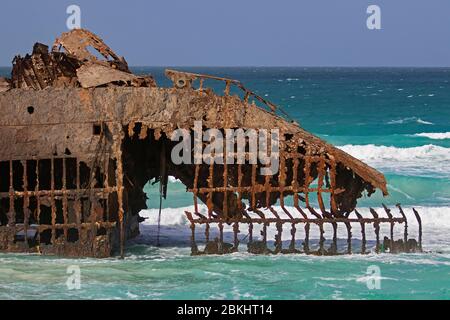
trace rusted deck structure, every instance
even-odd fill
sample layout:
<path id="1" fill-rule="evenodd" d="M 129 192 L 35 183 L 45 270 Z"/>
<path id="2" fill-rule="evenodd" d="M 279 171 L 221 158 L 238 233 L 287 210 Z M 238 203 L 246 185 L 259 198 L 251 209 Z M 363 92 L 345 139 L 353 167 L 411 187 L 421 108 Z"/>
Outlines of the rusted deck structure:
<path id="1" fill-rule="evenodd" d="M 118 56 L 96 36 L 88 31 L 79 29 L 62 35 L 51 48 L 37 42 L 31 55 L 14 58 L 11 79 L 0 79 L 0 137 L 0 252 L 35 252 L 68 256 L 108 257 L 113 254 L 124 255 L 124 242 L 139 233 L 139 211 L 147 207 L 143 186 L 153 178 L 165 184 L 169 175 L 181 180 L 193 194 L 194 212 L 186 214 L 192 223 L 192 254 L 233 252 L 239 249 L 239 225 L 246 224 L 249 229 L 249 252 L 268 253 L 266 228 L 272 224 L 279 230 L 272 253 L 312 252 L 308 248 L 310 224 L 316 224 L 321 230 L 320 248 L 315 254 L 337 254 L 336 249 L 324 250 L 323 224 L 333 225 L 335 242 L 338 224 L 344 224 L 348 231 L 349 244 L 347 252 L 351 252 L 351 224 L 360 224 L 363 231 L 363 252 L 365 252 L 365 226 L 373 224 L 377 237 L 377 251 L 380 244 L 379 225 L 386 222 L 392 226 L 388 243 L 394 252 L 421 250 L 421 231 L 418 245 L 408 237 L 406 217 L 400 207 L 396 218 L 387 207 L 382 217 L 373 209 L 371 218 L 363 218 L 356 209 L 357 200 L 364 194 L 369 196 L 379 189 L 384 195 L 388 193 L 384 176 L 379 172 L 304 130 L 296 123 L 289 121 L 281 109 L 244 87 L 239 81 L 211 76 L 167 70 L 166 75 L 174 82 L 171 88 L 159 87 L 151 76 L 138 76 L 131 73 L 124 58 Z M 207 164 L 175 165 L 169 156 L 175 144 L 170 138 L 173 131 L 180 128 L 191 130 L 199 119 L 205 128 L 215 128 L 221 131 L 238 128 L 260 130 L 277 128 L 280 132 L 279 171 L 272 175 L 260 175 L 261 164 Z M 195 241 L 195 225 L 206 225 L 207 248 L 200 250 Z M 236 238 L 230 249 L 223 242 L 223 225 L 232 225 Z M 281 233 L 285 224 L 291 227 L 292 241 L 289 248 L 282 248 Z M 295 247 L 297 225 L 302 225 L 306 234 L 302 251 Z M 205 86 L 208 81 L 223 82 L 224 94 L 218 94 Z M 404 237 L 399 241 L 394 240 L 393 227 L 398 223 L 405 225 Z M 209 241 L 209 227 L 216 224 L 221 234 L 217 241 Z M 263 225 L 262 241 L 253 240 L 253 224 Z M 207 204 L 208 216 L 199 214 L 198 201 Z M 291 213 L 285 203 L 286 197 L 292 197 L 295 211 Z M 310 204 L 310 197 L 314 193 L 319 203 L 316 211 Z M 287 218 L 281 218 L 273 206 L 278 202 Z M 263 215 L 261 208 L 268 208 L 273 216 Z M 235 149 L 223 151 L 233 156 Z"/>

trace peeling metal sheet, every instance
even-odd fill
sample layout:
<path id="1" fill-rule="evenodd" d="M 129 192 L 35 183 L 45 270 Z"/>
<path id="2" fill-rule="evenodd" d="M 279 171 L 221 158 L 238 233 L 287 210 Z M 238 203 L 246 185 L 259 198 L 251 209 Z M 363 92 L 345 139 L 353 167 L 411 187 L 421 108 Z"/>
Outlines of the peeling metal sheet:
<path id="1" fill-rule="evenodd" d="M 123 81 L 121 82 L 126 82 L 135 80 L 138 78 L 132 74 L 121 71 L 102 65 L 94 63 L 90 63 L 82 66 L 77 70 L 77 74 L 78 80 L 83 88 L 89 88 L 101 86 L 109 83 Z"/>
<path id="2" fill-rule="evenodd" d="M 125 59 L 118 56 L 97 36 L 88 30 L 82 29 L 75 29 L 69 32 L 64 33 L 57 39 L 53 45 L 52 50 L 54 52 L 61 52 L 61 49 L 64 49 L 64 52 L 80 61 L 92 61 L 113 67 L 125 72 L 129 72 L 127 63 L 126 63 Z M 98 55 L 102 56 L 104 60 L 99 59 Z M 94 54 L 95 51 L 97 55 Z"/>

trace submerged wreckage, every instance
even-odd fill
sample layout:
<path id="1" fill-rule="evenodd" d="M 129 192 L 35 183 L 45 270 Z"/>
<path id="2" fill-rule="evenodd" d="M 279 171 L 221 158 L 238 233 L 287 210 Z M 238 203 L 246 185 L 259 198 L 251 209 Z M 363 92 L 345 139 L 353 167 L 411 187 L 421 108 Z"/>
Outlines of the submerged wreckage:
<path id="1" fill-rule="evenodd" d="M 167 70 L 166 74 L 174 85 L 170 88 L 159 87 L 151 76 L 139 76 L 131 73 L 124 58 L 119 57 L 95 35 L 86 30 L 76 29 L 57 38 L 51 50 L 45 45 L 36 42 L 31 55 L 14 58 L 11 79 L 0 78 L 0 105 L 2 112 L 0 123 L 0 252 L 31 252 L 77 257 L 83 256 L 106 257 L 116 254 L 123 256 L 125 241 L 139 234 L 140 210 L 146 208 L 146 197 L 142 187 L 153 178 L 166 186 L 168 175 L 180 180 L 193 195 L 194 212 L 185 212 L 192 226 L 192 254 L 225 253 L 238 251 L 240 227 L 248 226 L 248 251 L 255 253 L 280 253 L 335 254 L 352 252 L 352 225 L 360 225 L 362 235 L 361 252 L 366 252 L 366 229 L 373 226 L 376 236 L 376 252 L 381 249 L 380 224 L 390 224 L 390 236 L 384 238 L 384 244 L 393 252 L 421 251 L 421 226 L 419 214 L 414 210 L 419 226 L 419 240 L 408 239 L 408 221 L 400 205 L 396 218 L 386 206 L 383 215 L 372 209 L 370 217 L 363 217 L 356 208 L 357 200 L 364 194 L 370 195 L 378 189 L 387 196 L 386 180 L 381 173 L 302 129 L 299 125 L 283 117 L 279 108 L 246 88 L 239 81 L 211 76 Z M 192 131 L 196 120 L 202 121 L 204 128 L 214 128 L 222 131 L 239 128 L 259 130 L 277 128 L 280 132 L 278 172 L 272 175 L 260 175 L 261 164 L 173 164 L 170 155 L 175 144 L 170 138 L 174 130 L 181 128 Z M 345 252 L 338 252 L 336 244 L 338 224 L 346 227 L 348 238 Z M 309 247 L 310 228 L 313 224 L 320 229 L 319 249 L 313 250 Z M 207 246 L 201 251 L 196 242 L 196 225 L 204 228 Z M 324 225 L 332 225 L 333 245 L 325 250 Z M 224 93 L 220 95 L 205 86 L 209 80 L 223 83 Z M 272 225 L 277 230 L 272 251 L 268 247 L 267 228 Z M 292 240 L 287 248 L 280 239 L 284 226 L 289 226 Z M 224 226 L 232 227 L 234 244 L 224 244 Z M 395 224 L 404 224 L 402 240 L 394 240 Z M 301 249 L 296 247 L 297 229 L 305 234 Z M 207 215 L 200 213 L 198 199 L 207 205 Z M 253 228 L 257 224 L 261 229 L 259 241 L 254 238 Z M 210 241 L 211 226 L 217 227 L 218 237 Z M 312 195 L 317 198 L 318 210 L 310 205 Z M 287 197 L 292 197 L 293 206 L 285 205 Z M 282 212 L 277 212 L 274 207 L 278 202 Z M 234 150 L 227 150 L 227 154 L 236 155 Z"/>

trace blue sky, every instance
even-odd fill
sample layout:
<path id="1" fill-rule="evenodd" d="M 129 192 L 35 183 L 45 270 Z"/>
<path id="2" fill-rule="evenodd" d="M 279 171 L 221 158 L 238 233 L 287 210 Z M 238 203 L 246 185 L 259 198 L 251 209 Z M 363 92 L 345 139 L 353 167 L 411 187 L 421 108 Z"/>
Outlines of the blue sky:
<path id="1" fill-rule="evenodd" d="M 51 44 L 56 36 L 66 31 L 66 7 L 71 4 L 80 5 L 82 12 L 82 26 L 98 34 L 119 54 L 126 57 L 130 65 L 169 66 L 398 66 L 450 66 L 450 0 L 291 0 L 224 0 L 220 1 L 204 0 L 166 0 L 90 1 L 60 0 L 20 1 L 1 0 L 0 5 L 0 37 L 2 42 L 0 53 L 0 66 L 8 66 L 16 53 L 24 54 L 30 51 L 35 41 Z M 367 7 L 372 4 L 380 6 L 382 30 L 370 30 L 366 27 Z"/>

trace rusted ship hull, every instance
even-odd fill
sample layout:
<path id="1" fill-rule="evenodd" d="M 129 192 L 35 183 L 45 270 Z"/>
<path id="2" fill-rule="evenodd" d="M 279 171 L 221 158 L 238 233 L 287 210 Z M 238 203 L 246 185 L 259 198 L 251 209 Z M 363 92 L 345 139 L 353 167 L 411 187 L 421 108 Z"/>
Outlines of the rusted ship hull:
<path id="1" fill-rule="evenodd" d="M 158 88 L 152 77 L 139 77 L 130 73 L 124 59 L 119 58 L 94 35 L 80 30 L 65 35 L 57 41 L 51 54 L 41 45 L 35 46 L 33 55 L 16 59 L 11 80 L 4 80 L 0 96 L 0 106 L 3 112 L 0 123 L 0 251 L 15 252 L 36 252 L 69 256 L 107 257 L 113 254 L 124 255 L 124 242 L 139 233 L 139 211 L 147 206 L 143 186 L 153 178 L 165 184 L 168 176 L 174 176 L 182 181 L 193 195 L 195 212 L 187 214 L 192 224 L 192 254 L 208 253 L 206 249 L 200 252 L 195 242 L 195 225 L 217 225 L 221 231 L 224 224 L 234 225 L 235 241 L 231 250 L 224 250 L 222 237 L 218 238 L 219 245 L 209 253 L 225 253 L 238 250 L 239 224 L 248 224 L 251 242 L 253 238 L 251 230 L 253 224 L 276 225 L 281 234 L 282 225 L 291 225 L 293 238 L 289 250 L 281 247 L 281 235 L 276 240 L 276 249 L 271 253 L 295 253 L 295 225 L 303 224 L 306 232 L 311 224 L 317 224 L 321 231 L 321 244 L 323 239 L 323 224 L 331 223 L 335 231 L 338 223 L 346 224 L 351 239 L 351 223 L 374 224 L 376 231 L 380 223 L 407 223 L 405 216 L 393 217 L 387 209 L 387 218 L 378 217 L 376 211 L 371 219 L 349 216 L 355 209 L 358 198 L 365 194 L 369 196 L 378 188 L 387 196 L 386 180 L 381 173 L 302 129 L 299 125 L 281 117 L 279 108 L 245 88 L 240 81 L 168 70 L 167 75 L 173 82 L 173 88 Z M 279 130 L 279 170 L 272 175 L 260 175 L 263 164 L 210 163 L 174 164 L 170 156 L 175 144 L 171 138 L 174 131 L 180 128 L 192 133 L 196 121 L 201 121 L 204 128 L 214 128 L 223 133 L 228 129 Z M 262 243 L 248 246 L 251 253 L 266 253 L 267 235 L 262 233 Z M 98 61 L 83 50 L 90 44 L 110 60 Z M 224 93 L 220 95 L 205 87 L 204 81 L 223 82 Z M 407 245 L 407 226 L 399 251 L 414 251 L 422 246 Z M 292 197 L 297 212 L 289 212 L 284 205 L 286 197 Z M 273 207 L 278 200 L 288 219 L 281 219 Z M 310 194 L 316 194 L 320 213 L 311 209 Z M 199 200 L 208 206 L 208 217 L 201 215 L 198 208 Z M 232 150 L 223 149 L 231 158 L 238 158 L 234 145 Z M 260 208 L 269 208 L 274 217 L 265 217 Z M 303 252 L 310 253 L 307 236 Z M 395 242 L 392 233 L 389 239 L 392 248 Z M 57 46 L 64 46 L 65 53 L 57 51 Z M 317 254 L 326 254 L 322 245 Z M 377 230 L 377 251 L 380 240 Z M 259 218 L 251 218 L 250 214 L 257 214 Z M 231 94 L 235 88 L 240 94 Z M 329 255 L 338 253 L 328 250 Z"/>

